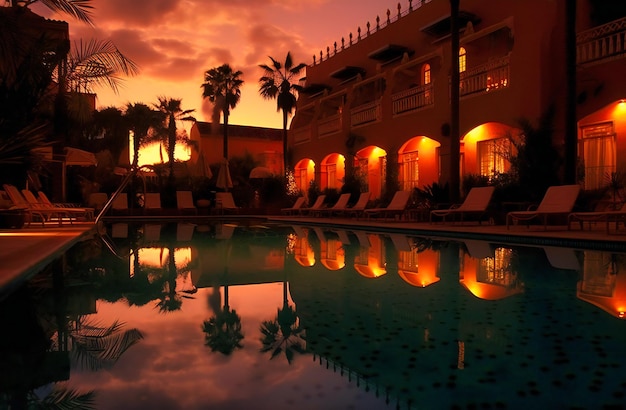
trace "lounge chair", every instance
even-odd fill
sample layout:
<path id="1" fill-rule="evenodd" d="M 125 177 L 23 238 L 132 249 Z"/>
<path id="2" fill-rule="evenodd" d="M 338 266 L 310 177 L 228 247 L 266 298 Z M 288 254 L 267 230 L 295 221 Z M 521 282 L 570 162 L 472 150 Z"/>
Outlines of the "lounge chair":
<path id="1" fill-rule="evenodd" d="M 611 222 L 615 222 L 617 228 L 620 222 L 625 223 L 626 221 L 626 201 L 619 210 L 612 210 L 583 212 L 573 212 L 568 215 L 568 230 L 571 230 L 571 224 L 578 221 L 582 230 L 583 228 L 584 222 L 588 222 L 589 224 L 599 222 L 606 222 L 606 233 L 609 234 L 609 227 Z"/>
<path id="2" fill-rule="evenodd" d="M 47 196 L 43 191 L 38 191 L 37 196 L 39 201 L 43 206 L 47 206 L 55 208 L 61 208 L 65 210 L 70 216 L 75 217 L 81 217 L 89 221 L 94 219 L 94 207 L 85 207 L 75 206 L 56 204 L 52 203 Z"/>
<path id="3" fill-rule="evenodd" d="M 399 216 L 401 218 L 405 214 L 412 191 L 397 191 L 394 195 L 391 201 L 387 207 L 372 208 L 363 210 L 363 213 L 368 219 L 372 217 L 382 216 L 383 218 Z"/>
<path id="4" fill-rule="evenodd" d="M 321 208 L 312 212 L 316 215 L 332 216 L 333 212 L 346 209 L 351 196 L 351 193 L 345 193 L 341 194 L 337 201 L 333 206 L 325 208 Z"/>
<path id="5" fill-rule="evenodd" d="M 108 197 L 107 193 L 101 192 L 97 192 L 99 193 L 91 193 L 89 196 L 87 204 L 88 207 L 94 208 L 95 211 L 99 211 L 103 208 L 106 203 L 108 199 Z"/>
<path id="6" fill-rule="evenodd" d="M 365 192 L 360 194 L 359 198 L 357 201 L 352 207 L 348 207 L 342 210 L 336 210 L 334 213 L 338 216 L 357 217 L 362 216 L 368 204 L 370 197 L 370 192 Z"/>
<path id="7" fill-rule="evenodd" d="M 68 216 L 62 211 L 48 207 L 44 207 L 39 204 L 30 203 L 14 185 L 4 184 L 3 187 L 6 193 L 15 207 L 23 209 L 27 212 L 27 226 L 29 226 L 33 219 L 38 218 L 41 222 L 43 227 L 46 222 L 56 218 L 61 226 L 64 216 Z"/>
<path id="8" fill-rule="evenodd" d="M 577 198 L 580 191 L 580 186 L 576 184 L 572 185 L 568 185 L 552 186 L 548 188 L 542 200 L 539 204 L 536 209 L 524 211 L 513 211 L 506 214 L 506 226 L 508 230 L 511 222 L 528 222 L 535 219 L 541 219 L 546 230 L 549 217 L 560 216 L 567 216 L 571 213 Z"/>
<path id="9" fill-rule="evenodd" d="M 482 217 L 486 213 L 495 189 L 492 185 L 485 187 L 472 187 L 462 204 L 453 205 L 447 209 L 442 209 L 432 210 L 430 213 L 430 222 L 433 223 L 433 216 L 440 217 L 444 223 L 446 219 L 449 216 L 455 219 L 458 215 L 460 222 L 463 222 L 465 215 L 477 215 L 478 217 L 479 225 L 482 221 Z"/>
<path id="10" fill-rule="evenodd" d="M 226 212 L 231 213 L 238 213 L 239 209 L 235 203 L 231 192 L 217 192 L 216 195 L 216 207 L 219 213 L 224 213 Z"/>
<path id="11" fill-rule="evenodd" d="M 161 205 L 161 198 L 160 193 L 145 193 L 144 202 L 144 214 L 158 214 L 162 210 Z"/>
<path id="12" fill-rule="evenodd" d="M 304 196 L 299 196 L 296 200 L 294 204 L 290 207 L 284 208 L 281 209 L 281 214 L 288 215 L 292 215 L 299 212 L 300 208 L 304 206 L 306 200 Z"/>
<path id="13" fill-rule="evenodd" d="M 196 215 L 198 214 L 198 210 L 194 203 L 193 199 L 193 195 L 191 191 L 176 191 L 177 209 L 180 214 L 186 214 L 188 213 Z"/>
<path id="14" fill-rule="evenodd" d="M 316 200 L 311 207 L 305 208 L 307 207 L 303 207 L 299 209 L 298 214 L 301 215 L 307 215 L 312 213 L 313 212 L 317 211 L 323 207 L 326 196 L 324 195 L 319 195 Z"/>
<path id="15" fill-rule="evenodd" d="M 111 207 L 111 211 L 116 214 L 128 214 L 129 212 L 128 200 L 128 196 L 126 192 L 121 192 L 114 198 Z"/>

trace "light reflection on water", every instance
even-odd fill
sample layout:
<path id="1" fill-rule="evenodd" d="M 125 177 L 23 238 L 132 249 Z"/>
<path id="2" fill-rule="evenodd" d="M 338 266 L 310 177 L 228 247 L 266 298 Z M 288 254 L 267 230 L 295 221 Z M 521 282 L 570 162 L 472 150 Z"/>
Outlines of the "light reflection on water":
<path id="1" fill-rule="evenodd" d="M 105 242 L 96 240 L 78 245 L 1 306 L 4 328 L 16 336 L 4 342 L 1 355 L 4 365 L 0 402 L 22 403 L 51 396 L 52 387 L 96 392 L 96 408 L 153 409 L 334 408 L 521 408 L 535 405 L 544 408 L 620 406 L 626 403 L 626 326 L 623 316 L 626 309 L 626 255 L 616 253 L 548 247 L 524 247 L 470 240 L 452 241 L 390 233 L 332 230 L 315 227 L 225 224 L 217 226 L 172 225 L 156 226 L 112 226 Z M 108 328 L 117 321 L 124 323 L 120 328 Z"/>

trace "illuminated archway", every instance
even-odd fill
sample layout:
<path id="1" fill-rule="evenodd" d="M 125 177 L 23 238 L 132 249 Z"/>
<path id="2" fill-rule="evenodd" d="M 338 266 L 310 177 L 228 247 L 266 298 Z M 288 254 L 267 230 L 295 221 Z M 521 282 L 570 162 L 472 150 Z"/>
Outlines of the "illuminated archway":
<path id="1" fill-rule="evenodd" d="M 359 176 L 364 184 L 366 190 L 369 190 L 372 200 L 381 196 L 386 176 L 386 168 L 387 154 L 385 150 L 376 146 L 369 146 L 360 150 L 356 153 L 354 166 L 355 168 L 355 174 Z"/>
<path id="2" fill-rule="evenodd" d="M 588 190 L 601 188 L 608 183 L 607 177 L 618 170 L 618 164 L 621 164 L 626 156 L 626 100 L 622 99 L 614 102 L 583 118 L 579 121 L 578 142 L 578 155 L 584 166 L 584 188 Z"/>
<path id="3" fill-rule="evenodd" d="M 417 136 L 410 139 L 402 145 L 398 151 L 398 176 L 401 189 L 406 190 L 410 190 L 416 187 L 423 187 L 438 182 L 439 174 L 439 162 L 437 149 L 442 145 L 440 143 L 425 136 Z"/>
<path id="4" fill-rule="evenodd" d="M 323 159 L 320 165 L 320 188 L 323 190 L 327 188 L 340 190 L 345 180 L 345 160 L 344 156 L 338 153 L 332 153 Z"/>
<path id="5" fill-rule="evenodd" d="M 515 154 L 515 145 L 510 138 L 516 139 L 519 135 L 520 131 L 514 127 L 499 123 L 491 122 L 482 124 L 474 128 L 463 136 L 461 143 L 461 151 L 462 161 L 461 168 L 461 174 L 466 175 L 470 174 L 483 176 L 490 179 L 499 174 L 508 172 L 510 168 L 510 157 Z"/>
<path id="6" fill-rule="evenodd" d="M 306 158 L 297 162 L 294 168 L 294 181 L 297 188 L 302 194 L 306 196 L 311 182 L 315 180 L 315 163 L 310 159 Z"/>

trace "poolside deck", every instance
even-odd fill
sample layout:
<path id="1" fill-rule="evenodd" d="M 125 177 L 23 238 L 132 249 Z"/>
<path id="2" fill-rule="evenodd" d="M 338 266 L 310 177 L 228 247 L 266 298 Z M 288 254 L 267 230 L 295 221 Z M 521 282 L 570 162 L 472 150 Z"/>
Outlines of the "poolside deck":
<path id="1" fill-rule="evenodd" d="M 626 253 L 626 229 L 616 230 L 612 228 L 607 236 L 604 224 L 596 224 L 585 230 L 576 229 L 568 230 L 566 226 L 549 226 L 547 230 L 539 226 L 514 226 L 509 229 L 502 225 L 482 225 L 472 222 L 462 224 L 417 222 L 400 220 L 384 221 L 346 218 L 330 218 L 291 216 L 254 216 L 273 222 L 322 226 L 331 225 L 338 228 L 353 229 L 363 229 L 375 232 L 397 232 L 407 234 L 442 238 L 481 239 L 500 243 L 563 246 L 575 248 L 602 249 Z M 35 226 L 19 229 L 0 229 L 0 299 L 7 293 L 39 271 L 53 260 L 61 252 L 69 248 L 78 242 L 96 234 L 95 226 L 91 223 L 76 223 L 69 226 Z M 148 218 L 119 218 L 123 221 L 136 222 L 143 220 L 176 222 L 182 220 L 200 223 L 218 220 L 252 218 L 249 216 L 205 216 L 192 219 L 188 217 L 171 217 L 155 216 Z"/>

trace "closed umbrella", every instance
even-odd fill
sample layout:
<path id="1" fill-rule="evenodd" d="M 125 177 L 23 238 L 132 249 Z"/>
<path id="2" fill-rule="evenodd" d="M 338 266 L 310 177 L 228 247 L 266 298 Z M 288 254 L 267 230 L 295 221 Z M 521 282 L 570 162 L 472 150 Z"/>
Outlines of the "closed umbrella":
<path id="1" fill-rule="evenodd" d="M 272 172 L 269 168 L 260 166 L 252 169 L 249 175 L 250 180 L 251 179 L 258 179 L 269 178 L 273 177 L 273 173 Z"/>
<path id="2" fill-rule="evenodd" d="M 192 175 L 195 176 L 207 178 L 212 178 L 212 172 L 208 163 L 205 159 L 204 155 L 201 150 L 198 157 L 193 165 L 190 170 Z"/>
<path id="3" fill-rule="evenodd" d="M 219 170 L 216 182 L 216 187 L 226 190 L 230 189 L 233 186 L 228 165 L 228 160 L 224 158 L 220 164 Z"/>

